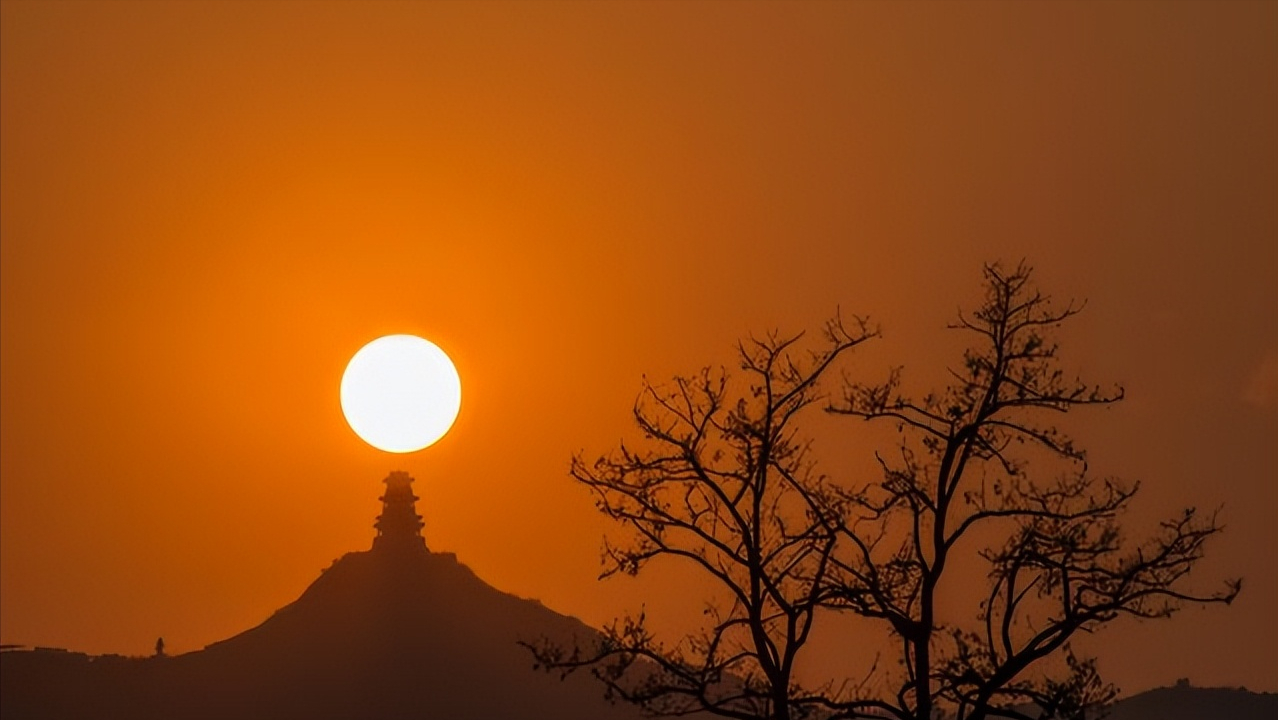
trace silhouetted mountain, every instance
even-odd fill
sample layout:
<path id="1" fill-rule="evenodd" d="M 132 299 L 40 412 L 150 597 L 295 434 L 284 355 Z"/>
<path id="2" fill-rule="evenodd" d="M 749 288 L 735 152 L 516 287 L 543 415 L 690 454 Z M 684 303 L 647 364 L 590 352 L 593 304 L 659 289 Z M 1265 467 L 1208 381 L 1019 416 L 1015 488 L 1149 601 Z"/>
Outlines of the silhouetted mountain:
<path id="1" fill-rule="evenodd" d="M 407 475 L 391 475 L 372 551 L 350 553 L 335 562 L 295 601 L 252 630 L 181 656 L 138 659 L 49 651 L 10 651 L 0 654 L 3 718 L 304 718 L 308 720 L 389 718 L 566 719 L 638 718 L 635 709 L 606 703 L 600 686 L 584 674 L 562 683 L 557 675 L 533 670 L 531 655 L 516 642 L 545 636 L 568 642 L 595 633 L 580 621 L 558 614 L 535 602 L 494 590 L 451 554 L 430 553 L 423 544 Z"/>
<path id="2" fill-rule="evenodd" d="M 7 718 L 428 718 L 637 718 L 629 708 L 608 706 L 601 698 L 601 689 L 585 676 L 560 683 L 558 676 L 532 671 L 530 655 L 515 641 L 545 635 L 566 640 L 593 632 L 585 625 L 536 603 L 494 590 L 449 554 L 372 551 L 347 554 L 321 575 L 300 598 L 251 630 L 193 653 L 167 658 L 129 659 L 43 651 L 2 653 L 3 717 Z"/>
<path id="3" fill-rule="evenodd" d="M 6 652 L 0 655 L 3 718 L 405 718 L 637 718 L 632 709 L 603 702 L 600 687 L 584 675 L 561 683 L 557 676 L 532 670 L 530 655 L 515 641 L 545 635 L 566 640 L 593 632 L 585 625 L 536 603 L 494 590 L 449 554 L 415 553 L 371 551 L 347 554 L 321 575 L 300 598 L 251 630 L 193 653 L 167 658 L 129 659 L 54 652 Z"/>

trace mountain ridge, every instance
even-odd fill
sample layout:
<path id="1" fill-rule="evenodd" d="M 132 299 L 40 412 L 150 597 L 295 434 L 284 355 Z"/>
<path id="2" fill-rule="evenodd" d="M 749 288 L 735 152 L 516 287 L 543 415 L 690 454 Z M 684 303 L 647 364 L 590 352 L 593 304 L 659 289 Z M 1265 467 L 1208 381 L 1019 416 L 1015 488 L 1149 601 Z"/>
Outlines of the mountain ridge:
<path id="1" fill-rule="evenodd" d="M 392 717 L 625 719 L 640 717 L 633 707 L 607 704 L 594 680 L 583 674 L 566 679 L 534 670 L 531 656 L 516 641 L 548 637 L 563 642 L 588 639 L 596 633 L 580 620 L 556 613 L 539 602 L 492 589 L 451 553 L 431 553 L 423 546 L 347 553 L 322 572 L 294 602 L 285 605 L 260 624 L 200 650 L 178 656 L 137 659 L 37 651 L 3 653 L 3 708 L 5 717 L 151 717 L 342 718 Z"/>

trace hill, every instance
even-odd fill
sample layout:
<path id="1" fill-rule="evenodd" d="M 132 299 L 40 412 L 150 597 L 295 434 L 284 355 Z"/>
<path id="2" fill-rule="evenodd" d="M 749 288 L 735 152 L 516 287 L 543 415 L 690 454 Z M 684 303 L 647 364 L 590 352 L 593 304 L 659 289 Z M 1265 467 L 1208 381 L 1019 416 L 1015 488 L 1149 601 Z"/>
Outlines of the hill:
<path id="1" fill-rule="evenodd" d="M 585 676 L 560 682 L 557 676 L 533 671 L 528 653 L 515 642 L 544 635 L 569 641 L 593 632 L 579 621 L 557 614 L 538 603 L 497 591 L 484 583 L 450 554 L 373 551 L 349 553 L 327 570 L 295 601 L 257 627 L 197 652 L 166 658 L 131 659 L 42 650 L 1 654 L 2 713 L 5 718 L 334 718 L 407 718 L 411 717 L 567 719 L 638 718 L 630 708 L 610 706 L 601 699 L 601 689 Z"/>
<path id="2" fill-rule="evenodd" d="M 427 551 L 407 474 L 390 475 L 372 550 L 344 555 L 320 575 L 299 598 L 256 627 L 190 654 L 140 659 L 43 650 L 0 652 L 0 710 L 5 718 L 240 718 L 330 720 L 389 718 L 624 720 L 639 717 L 633 708 L 607 704 L 593 679 L 583 674 L 561 682 L 558 676 L 533 670 L 531 655 L 516 642 L 546 637 L 567 643 L 592 638 L 595 632 L 581 622 L 487 585 L 451 554 Z"/>
<path id="3" fill-rule="evenodd" d="M 1200 688 L 1191 686 L 1182 681 L 1173 687 L 1155 689 L 1126 698 L 1115 704 L 1106 720 L 1269 720 L 1278 717 L 1278 694 L 1250 692 L 1244 689 L 1226 688 Z"/>

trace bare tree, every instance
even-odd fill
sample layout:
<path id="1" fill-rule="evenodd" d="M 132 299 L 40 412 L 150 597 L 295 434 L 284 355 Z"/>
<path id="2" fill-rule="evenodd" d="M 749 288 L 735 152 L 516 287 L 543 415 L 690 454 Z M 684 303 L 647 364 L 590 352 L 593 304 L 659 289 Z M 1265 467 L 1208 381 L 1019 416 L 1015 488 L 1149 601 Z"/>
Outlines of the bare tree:
<path id="1" fill-rule="evenodd" d="M 1009 272 L 996 264 L 985 268 L 983 302 L 951 326 L 973 338 L 945 390 L 915 399 L 903 392 L 899 368 L 882 383 L 845 382 L 842 394 L 825 407 L 831 412 L 896 425 L 903 439 L 894 453 L 876 453 L 881 473 L 860 487 L 832 482 L 819 473 L 798 425 L 800 413 L 822 399 L 819 383 L 841 355 L 878 333 L 859 319 L 851 333 L 837 320 L 827 326 L 823 346 L 803 356 L 797 338 L 768 337 L 740 344 L 741 376 L 708 370 L 663 387 L 645 385 L 633 413 L 645 439 L 640 451 L 627 446 L 590 464 L 574 458 L 571 475 L 594 493 L 599 510 L 631 530 L 633 543 L 605 546 L 603 575 L 640 573 L 656 557 L 680 558 L 699 568 L 728 599 L 724 607 L 707 610 L 712 622 L 702 633 L 665 646 L 652 635 L 642 615 L 614 622 L 597 645 L 567 648 L 544 642 L 531 647 L 540 665 L 567 673 L 588 667 L 612 695 L 658 715 L 711 714 L 740 719 L 841 718 L 1073 720 L 1093 719 L 1117 694 L 1100 676 L 1094 659 L 1075 656 L 1069 641 L 1121 617 L 1165 618 L 1188 603 L 1230 603 L 1241 588 L 1236 580 L 1205 594 L 1185 586 L 1209 539 L 1223 530 L 1215 515 L 1187 509 L 1144 540 L 1125 539 L 1120 522 L 1138 487 L 1089 472 L 1085 452 L 1050 421 L 1077 408 L 1121 401 L 1122 388 L 1106 389 L 1068 377 L 1059 365 L 1055 329 L 1082 309 L 1072 303 L 1061 307 L 1037 290 L 1024 263 Z M 886 682 L 892 697 L 871 696 L 868 683 L 810 688 L 795 680 L 794 663 L 810 638 L 815 614 L 826 609 L 881 621 L 904 670 Z M 987 590 L 965 624 L 939 612 L 950 605 L 940 581 L 983 566 Z M 866 641 L 882 647 L 882 635 Z"/>
<path id="2" fill-rule="evenodd" d="M 1119 524 L 1138 487 L 1089 473 L 1085 453 L 1048 420 L 1082 406 L 1108 405 L 1123 398 L 1122 388 L 1105 389 L 1067 376 L 1059 365 L 1053 331 L 1082 308 L 1072 303 L 1060 307 L 1033 286 L 1031 269 L 1023 264 L 1008 272 L 997 265 L 985 266 L 983 303 L 952 326 L 974 338 L 946 389 L 914 399 L 902 391 L 899 368 L 880 384 L 847 383 L 842 398 L 828 407 L 832 412 L 896 424 L 904 437 L 896 453 L 878 456 L 882 478 L 843 496 L 849 511 L 837 529 L 837 547 L 821 580 L 829 589 L 830 605 L 887 622 L 905 672 L 888 714 L 901 719 L 931 720 L 939 710 L 961 720 L 995 717 L 1080 718 L 1112 700 L 1116 691 L 1099 679 L 1093 660 L 1076 658 L 1067 644 L 1080 632 L 1088 633 L 1119 617 L 1165 618 L 1187 603 L 1230 603 L 1241 587 L 1236 579 L 1215 592 L 1199 593 L 1185 588 L 1187 576 L 1203 555 L 1204 543 L 1223 529 L 1214 515 L 1187 509 L 1143 542 L 1126 541 Z M 947 626 L 940 614 L 942 578 L 978 553 L 987 566 L 989 590 L 972 626 Z M 857 717 L 860 706 L 842 708 L 839 717 Z M 1064 673 L 1053 679 L 1053 666 Z"/>
<path id="3" fill-rule="evenodd" d="M 818 383 L 842 355 L 878 333 L 859 317 L 849 327 L 837 318 L 825 326 L 824 341 L 816 351 L 800 350 L 801 336 L 783 338 L 775 334 L 739 344 L 740 376 L 708 369 L 660 387 L 645 382 L 632 414 L 645 439 L 638 450 L 626 445 L 590 464 L 575 457 L 570 474 L 593 492 L 598 509 L 630 530 L 629 542 L 618 545 L 605 540 L 603 576 L 641 573 L 654 558 L 677 558 L 700 570 L 721 594 L 722 606 L 708 606 L 709 625 L 701 633 L 666 646 L 654 637 L 642 616 L 624 618 L 605 630 L 601 643 L 568 648 L 544 641 L 530 646 L 539 664 L 565 673 L 588 667 L 612 696 L 633 703 L 654 714 L 683 715 L 701 712 L 729 718 L 782 720 L 809 717 L 829 704 L 825 693 L 801 687 L 794 677 L 795 662 L 811 633 L 814 613 L 821 607 L 838 524 L 827 511 L 838 504 L 814 469 L 808 442 L 797 431 L 796 417 L 823 397 Z"/>

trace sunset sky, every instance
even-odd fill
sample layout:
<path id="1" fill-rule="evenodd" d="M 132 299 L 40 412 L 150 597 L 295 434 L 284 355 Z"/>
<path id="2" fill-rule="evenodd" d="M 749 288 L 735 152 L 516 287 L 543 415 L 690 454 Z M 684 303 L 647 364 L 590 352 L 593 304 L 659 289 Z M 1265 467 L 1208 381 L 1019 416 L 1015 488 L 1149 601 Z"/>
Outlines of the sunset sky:
<path id="1" fill-rule="evenodd" d="M 1278 3 L 661 3 L 3 2 L 0 20 L 0 378 L 0 642 L 144 655 L 162 634 L 171 653 L 195 650 L 255 625 L 297 596 L 337 556 L 370 546 L 383 476 L 395 469 L 414 475 L 430 548 L 454 553 L 490 584 L 598 625 L 643 603 L 664 628 L 689 627 L 703 609 L 679 567 L 654 566 L 650 579 L 597 581 L 604 522 L 566 472 L 572 454 L 598 455 L 635 436 L 629 413 L 641 381 L 732 362 L 735 341 L 753 332 L 814 330 L 838 308 L 881 321 L 885 337 L 855 354 L 845 371 L 871 380 L 902 364 L 908 380 L 934 380 L 958 360 L 946 322 L 977 301 L 982 261 L 1028 259 L 1048 293 L 1088 302 L 1062 339 L 1066 366 L 1097 382 L 1122 382 L 1128 401 L 1070 419 L 1096 470 L 1143 482 L 1129 525 L 1137 537 L 1185 504 L 1221 510 L 1227 528 L 1197 573 L 1197 588 L 1242 575 L 1245 590 L 1231 608 L 1190 609 L 1168 622 L 1120 623 L 1089 642 L 1107 676 L 1129 693 L 1177 680 L 1278 691 L 1278 160 Z M 365 342 L 392 332 L 426 336 L 452 356 L 462 379 L 462 410 L 450 434 L 424 452 L 393 456 L 362 443 L 343 421 L 337 392 L 344 365 Z M 828 475 L 849 478 L 867 471 L 873 441 L 854 420 L 817 418 Z M 864 664 L 840 639 L 817 645 L 811 674 Z"/>

